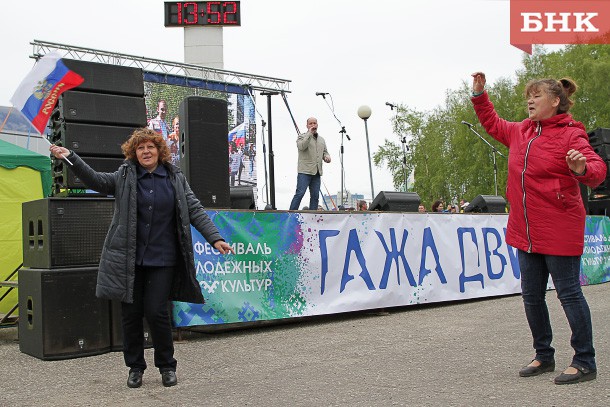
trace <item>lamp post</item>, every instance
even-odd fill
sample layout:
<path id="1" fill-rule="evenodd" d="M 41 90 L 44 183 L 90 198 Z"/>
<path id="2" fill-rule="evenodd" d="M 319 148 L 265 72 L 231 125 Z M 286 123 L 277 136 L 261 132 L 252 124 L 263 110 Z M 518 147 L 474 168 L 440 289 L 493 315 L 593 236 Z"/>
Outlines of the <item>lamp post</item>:
<path id="1" fill-rule="evenodd" d="M 364 120 L 367 146 L 368 158 L 370 176 L 371 192 L 371 199 L 375 198 L 373 183 L 371 160 L 369 141 L 367 121 L 370 117 L 372 113 L 371 108 L 368 106 L 364 105 L 359 107 L 357 112 L 359 117 Z"/>

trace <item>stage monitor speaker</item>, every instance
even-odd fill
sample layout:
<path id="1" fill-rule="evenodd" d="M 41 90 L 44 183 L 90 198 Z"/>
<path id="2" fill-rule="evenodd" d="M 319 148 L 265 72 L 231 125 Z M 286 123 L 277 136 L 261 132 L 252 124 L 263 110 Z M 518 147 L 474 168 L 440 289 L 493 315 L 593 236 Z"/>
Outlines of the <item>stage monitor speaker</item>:
<path id="1" fill-rule="evenodd" d="M 610 198 L 600 199 L 589 200 L 588 205 L 588 214 L 591 215 L 610 216 Z"/>
<path id="2" fill-rule="evenodd" d="M 73 122 L 95 124 L 140 127 L 145 127 L 147 123 L 145 101 L 143 97 L 114 95 L 84 92 L 74 91 L 70 90 L 63 93 L 59 98 L 58 105 L 52 115 L 52 121 L 58 121 Z"/>
<path id="3" fill-rule="evenodd" d="M 610 144 L 610 128 L 598 128 L 588 133 L 589 138 L 589 142 L 593 147 L 603 144 Z M 603 159 L 607 159 L 609 157 L 602 157 Z"/>
<path id="4" fill-rule="evenodd" d="M 19 317 L 19 347 L 20 351 L 43 360 L 52 360 L 65 359 L 102 354 L 110 351 L 109 315 L 110 311 L 109 301 L 96 298 L 95 293 L 98 267 L 90 268 L 73 268 L 57 270 L 30 268 L 21 268 L 18 272 L 19 288 L 18 293 Z M 79 250 L 76 245 L 72 250 Z"/>
<path id="5" fill-rule="evenodd" d="M 92 156 L 124 158 L 121 148 L 121 146 L 131 135 L 136 128 L 132 126 L 120 126 L 98 125 L 79 123 L 71 123 L 61 122 L 57 128 L 53 129 L 52 142 L 65 147 L 83 156 Z"/>
<path id="6" fill-rule="evenodd" d="M 230 188 L 231 209 L 255 209 L 255 200 L 253 188 L 252 186 L 238 186 Z"/>
<path id="7" fill-rule="evenodd" d="M 463 209 L 465 213 L 471 212 L 476 213 L 506 213 L 506 203 L 505 199 L 501 196 L 491 195 L 479 195 Z"/>
<path id="8" fill-rule="evenodd" d="M 144 97 L 144 89 L 143 72 L 141 68 L 99 63 L 79 60 L 65 59 L 61 59 L 69 69 L 79 74 L 84 78 L 84 82 L 75 89 L 80 91 Z"/>
<path id="9" fill-rule="evenodd" d="M 419 195 L 415 192 L 406 192 L 380 191 L 378 194 L 370 205 L 369 210 L 374 211 L 403 212 L 418 212 L 419 205 L 421 201 Z"/>
<path id="10" fill-rule="evenodd" d="M 123 340 L 122 317 L 122 307 L 120 301 L 110 301 L 110 329 L 111 351 L 123 351 Z M 144 317 L 143 323 L 144 329 L 144 348 L 150 348 L 153 346 L 149 325 Z"/>
<path id="11" fill-rule="evenodd" d="M 70 165 L 59 159 L 53 159 L 53 175 L 54 191 L 58 193 L 60 189 L 87 189 L 87 187 L 75 173 L 69 169 Z M 119 166 L 123 164 L 125 158 L 107 157 L 91 157 L 81 156 L 80 158 L 88 164 L 94 171 L 113 173 L 118 170 Z"/>
<path id="12" fill-rule="evenodd" d="M 231 208 L 229 181 L 228 134 L 228 117 L 227 104 L 226 100 L 194 96 L 189 96 L 182 101 L 179 107 L 180 139 L 180 166 L 197 198 L 208 208 Z"/>
<path id="13" fill-rule="evenodd" d="M 22 227 L 23 263 L 25 267 L 49 269 L 65 267 L 98 266 L 104 241 L 112 219 L 114 198 L 46 198 L 22 203 Z"/>

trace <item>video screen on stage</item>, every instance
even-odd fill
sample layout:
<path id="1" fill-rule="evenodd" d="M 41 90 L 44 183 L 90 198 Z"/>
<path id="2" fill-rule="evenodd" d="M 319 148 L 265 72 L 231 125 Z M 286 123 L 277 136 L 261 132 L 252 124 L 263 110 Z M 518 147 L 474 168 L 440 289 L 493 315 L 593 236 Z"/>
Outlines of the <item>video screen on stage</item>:
<path id="1" fill-rule="evenodd" d="M 179 115 L 180 105 L 188 96 L 197 96 L 225 100 L 227 104 L 227 113 L 228 133 L 223 136 L 228 144 L 229 166 L 228 170 L 229 186 L 234 187 L 252 186 L 256 198 L 257 184 L 257 172 L 256 157 L 257 153 L 256 136 L 255 105 L 249 92 L 241 87 L 221 83 L 174 76 L 162 75 L 144 72 L 144 86 L 148 127 L 163 135 L 169 146 L 173 163 L 179 165 L 180 158 Z"/>

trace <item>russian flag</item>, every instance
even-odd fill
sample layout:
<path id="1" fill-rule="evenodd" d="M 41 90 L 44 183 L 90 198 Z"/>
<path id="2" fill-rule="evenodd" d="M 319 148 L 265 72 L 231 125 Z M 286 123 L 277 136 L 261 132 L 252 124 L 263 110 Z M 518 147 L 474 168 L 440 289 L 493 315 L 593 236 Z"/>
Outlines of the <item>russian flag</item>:
<path id="1" fill-rule="evenodd" d="M 22 82 L 10 100 L 13 106 L 21 112 L 32 124 L 37 129 L 40 134 L 43 134 L 45 127 L 61 93 L 81 84 L 84 80 L 81 76 L 67 68 L 61 60 L 61 55 L 57 52 L 51 52 L 41 58 Z"/>
<path id="2" fill-rule="evenodd" d="M 245 123 L 243 123 L 230 130 L 228 136 L 228 141 L 231 142 L 235 142 L 236 146 L 239 147 L 244 145 L 245 143 L 245 138 L 246 132 Z"/>

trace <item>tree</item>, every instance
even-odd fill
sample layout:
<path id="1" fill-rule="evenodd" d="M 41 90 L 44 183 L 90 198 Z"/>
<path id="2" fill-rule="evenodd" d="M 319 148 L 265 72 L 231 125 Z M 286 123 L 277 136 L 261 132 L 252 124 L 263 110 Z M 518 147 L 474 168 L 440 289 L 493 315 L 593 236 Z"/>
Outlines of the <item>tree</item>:
<path id="1" fill-rule="evenodd" d="M 479 194 L 495 194 L 493 158 L 492 149 L 466 126 L 461 124 L 462 120 L 472 123 L 477 132 L 506 157 L 509 153 L 506 147 L 492 139 L 479 124 L 470 101 L 471 83 L 462 83 L 457 90 L 447 90 L 444 104 L 430 111 L 420 111 L 412 107 L 400 105 L 396 116 L 391 119 L 395 140 L 384 140 L 384 144 L 373 154 L 374 164 L 379 167 L 385 165 L 393 175 L 394 188 L 404 190 L 403 156 L 400 141 L 407 136 L 409 152 L 406 156 L 407 174 L 413 174 L 414 182 L 408 189 L 418 193 L 422 201 L 428 206 L 435 200 L 440 198 L 450 202 L 457 202 L 461 197 L 469 201 Z M 515 72 L 515 79 L 499 78 L 492 82 L 488 77 L 487 90 L 499 116 L 511 121 L 522 121 L 527 117 L 526 102 L 524 92 L 527 83 L 532 79 L 572 77 L 580 87 L 573 97 L 575 104 L 571 111 L 575 119 L 583 122 L 589 131 L 602 127 L 610 127 L 610 82 L 607 77 L 610 70 L 610 45 L 570 45 L 551 53 L 541 46 L 535 46 L 532 56 L 524 53 L 523 66 Z M 504 196 L 507 174 L 507 159 L 496 154 L 498 194 Z"/>

